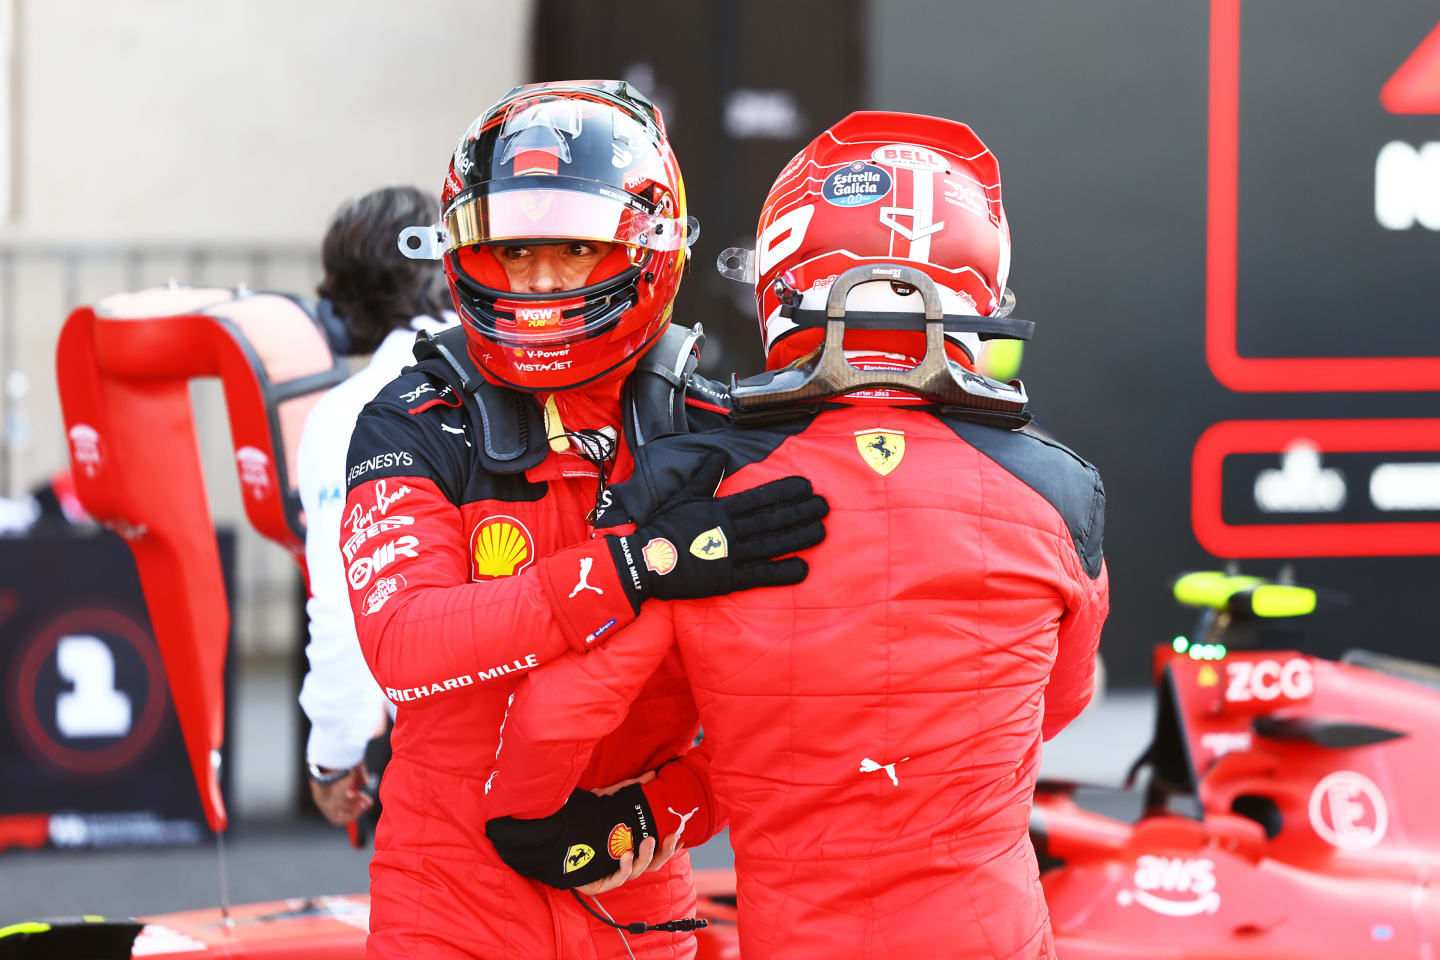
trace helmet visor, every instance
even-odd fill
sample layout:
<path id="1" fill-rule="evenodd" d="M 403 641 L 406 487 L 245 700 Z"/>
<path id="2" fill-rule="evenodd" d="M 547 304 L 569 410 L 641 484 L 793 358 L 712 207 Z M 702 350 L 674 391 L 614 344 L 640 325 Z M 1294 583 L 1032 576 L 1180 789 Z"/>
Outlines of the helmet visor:
<path id="1" fill-rule="evenodd" d="M 532 240 L 580 240 L 621 243 L 644 250 L 671 251 L 690 246 L 698 236 L 698 222 L 691 218 L 674 218 L 652 213 L 640 199 L 609 186 L 580 180 L 562 186 L 556 182 L 573 178 L 544 177 L 544 187 L 523 182 L 531 178 L 512 178 L 507 181 L 490 181 L 457 198 L 445 213 L 445 250 L 452 250 L 480 243 L 491 244 Z"/>

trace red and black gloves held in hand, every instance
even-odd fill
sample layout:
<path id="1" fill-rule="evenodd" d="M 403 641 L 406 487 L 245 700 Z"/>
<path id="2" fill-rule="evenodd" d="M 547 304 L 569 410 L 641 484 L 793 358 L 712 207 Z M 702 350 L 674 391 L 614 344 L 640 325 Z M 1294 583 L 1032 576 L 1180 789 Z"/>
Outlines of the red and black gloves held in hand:
<path id="1" fill-rule="evenodd" d="M 669 760 L 646 785 L 632 784 L 604 797 L 577 788 L 561 811 L 540 819 L 495 818 L 488 821 L 485 832 L 503 861 L 519 874 L 563 890 L 578 887 L 614 874 L 626 852 L 637 851 L 644 838 L 654 836 L 658 845 L 674 833 L 683 845 L 701 844 L 718 831 L 710 801 L 708 778 L 685 760 Z"/>
<path id="2" fill-rule="evenodd" d="M 617 871 L 622 855 L 636 849 L 645 837 L 656 836 L 654 818 L 640 785 L 634 783 L 608 796 L 598 796 L 580 788 L 573 791 L 564 808 L 549 817 L 527 820 L 505 817 L 488 820 L 485 832 L 502 860 L 519 874 L 559 889 L 569 889 L 603 879 Z"/>
<path id="3" fill-rule="evenodd" d="M 723 478 L 725 458 L 721 451 L 709 453 L 695 472 L 628 535 L 606 537 L 620 578 L 635 611 L 646 598 L 687 599 L 716 596 L 756 587 L 791 585 L 801 582 L 809 571 L 804 560 L 794 557 L 778 558 L 817 545 L 824 537 L 823 519 L 829 510 L 825 498 L 815 494 L 809 481 L 799 476 L 785 477 L 730 496 L 713 496 Z"/>

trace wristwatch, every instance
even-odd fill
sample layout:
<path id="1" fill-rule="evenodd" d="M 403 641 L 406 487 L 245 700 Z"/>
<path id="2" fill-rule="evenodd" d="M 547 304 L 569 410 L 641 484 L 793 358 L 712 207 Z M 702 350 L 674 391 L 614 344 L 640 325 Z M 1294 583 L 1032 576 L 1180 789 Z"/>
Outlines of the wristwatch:
<path id="1" fill-rule="evenodd" d="M 307 761 L 307 769 L 309 780 L 315 784 L 323 786 L 335 783 L 349 776 L 352 771 L 348 767 L 328 772 L 312 761 Z"/>

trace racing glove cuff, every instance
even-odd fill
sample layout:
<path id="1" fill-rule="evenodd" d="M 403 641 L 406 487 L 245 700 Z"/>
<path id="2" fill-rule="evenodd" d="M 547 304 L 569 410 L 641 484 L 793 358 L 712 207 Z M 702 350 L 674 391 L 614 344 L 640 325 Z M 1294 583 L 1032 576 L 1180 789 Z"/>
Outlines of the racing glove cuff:
<path id="1" fill-rule="evenodd" d="M 718 831 L 717 819 L 711 801 L 713 795 L 708 777 L 685 757 L 666 761 L 657 771 L 656 777 L 642 786 L 645 798 L 657 821 L 656 832 L 661 841 L 678 832 L 681 845 L 692 847 L 702 844 Z"/>
<path id="2" fill-rule="evenodd" d="M 595 540 L 559 552 L 539 562 L 540 574 L 554 617 L 570 647 L 578 652 L 584 652 L 612 633 L 635 619 L 636 611 L 629 600 L 607 546 L 603 540 Z"/>

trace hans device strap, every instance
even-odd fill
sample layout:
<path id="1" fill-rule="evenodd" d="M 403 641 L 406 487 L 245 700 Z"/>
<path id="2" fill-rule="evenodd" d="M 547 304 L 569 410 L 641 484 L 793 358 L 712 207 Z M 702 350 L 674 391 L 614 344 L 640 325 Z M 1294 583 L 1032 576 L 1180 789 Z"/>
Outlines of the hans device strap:
<path id="1" fill-rule="evenodd" d="M 531 396 L 487 382 L 470 360 L 466 347 L 464 327 L 458 326 L 434 336 L 421 331 L 413 348 L 418 363 L 413 367 L 448 385 L 461 400 L 473 424 L 479 425 L 482 443 L 478 452 L 485 468 L 496 475 L 522 473 L 543 461 L 548 450 L 541 411 Z"/>
<path id="2" fill-rule="evenodd" d="M 482 442 L 479 454 L 485 469 L 494 474 L 520 474 L 542 462 L 547 452 L 543 415 L 532 396 L 487 382 L 470 359 L 466 349 L 464 327 L 456 327 L 433 336 L 421 331 L 414 346 L 415 368 L 449 386 L 461 400 L 472 423 L 479 424 Z M 626 435 L 636 446 L 662 435 L 687 432 L 684 405 L 686 386 L 694 373 L 705 334 L 698 324 L 693 329 L 671 324 L 639 361 L 626 386 Z"/>

